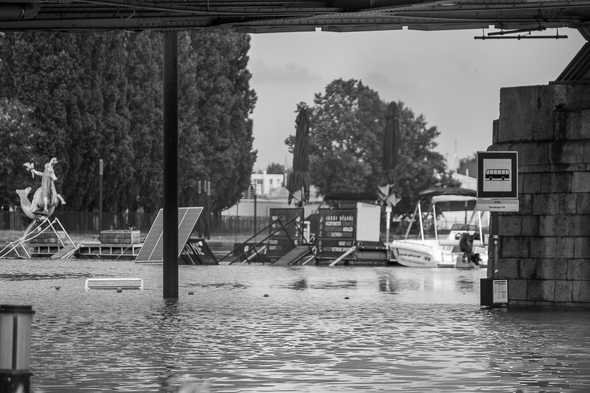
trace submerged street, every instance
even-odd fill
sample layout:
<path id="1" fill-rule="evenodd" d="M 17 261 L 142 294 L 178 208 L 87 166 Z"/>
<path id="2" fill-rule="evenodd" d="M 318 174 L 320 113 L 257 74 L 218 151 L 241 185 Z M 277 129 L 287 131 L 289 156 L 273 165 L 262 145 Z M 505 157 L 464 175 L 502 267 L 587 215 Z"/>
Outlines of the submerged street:
<path id="1" fill-rule="evenodd" d="M 587 391 L 590 387 L 590 313 L 586 311 L 479 309 L 479 278 L 486 274 L 484 270 L 416 269 L 399 267 L 351 268 L 244 266 L 180 266 L 180 301 L 167 305 L 161 298 L 161 265 L 141 265 L 120 261 L 4 260 L 0 265 L 0 303 L 31 304 L 35 311 L 31 355 L 33 392 L 78 392 L 82 391 L 171 392 L 188 383 L 209 385 L 205 391 L 220 392 L 254 391 L 261 392 L 476 391 Z M 144 291 L 83 291 L 86 277 L 138 277 L 144 280 Z"/>

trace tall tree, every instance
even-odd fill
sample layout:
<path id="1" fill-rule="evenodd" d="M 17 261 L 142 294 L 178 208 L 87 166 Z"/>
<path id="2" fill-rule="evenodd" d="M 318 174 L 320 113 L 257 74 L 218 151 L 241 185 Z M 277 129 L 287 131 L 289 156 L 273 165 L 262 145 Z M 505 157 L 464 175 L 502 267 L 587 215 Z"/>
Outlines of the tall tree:
<path id="1" fill-rule="evenodd" d="M 323 92 L 315 95 L 310 124 L 311 148 L 310 158 L 312 183 L 317 186 L 322 194 L 334 192 L 375 192 L 378 186 L 387 182 L 387 177 L 382 165 L 386 104 L 380 98 L 378 93 L 358 80 L 347 80 L 337 79 L 328 84 Z M 446 165 L 444 157 L 439 153 L 434 151 L 437 145 L 435 139 L 440 134 L 436 127 L 428 127 L 423 115 L 417 116 L 401 102 L 397 102 L 400 119 L 399 152 L 396 166 L 392 173 L 395 190 L 403 199 L 395 208 L 402 213 L 411 209 L 417 199 L 419 192 L 434 185 L 447 185 L 451 182 L 446 174 Z M 290 136 L 286 141 L 292 152 L 294 147 L 294 137 Z"/>
<path id="2" fill-rule="evenodd" d="M 33 181 L 24 169 L 23 164 L 30 161 L 35 161 L 36 157 L 32 147 L 35 139 L 39 134 L 39 130 L 32 124 L 30 116 L 31 110 L 18 101 L 5 98 L 0 98 L 0 178 L 3 180 L 0 183 L 0 206 L 6 206 L 14 204 L 15 200 L 15 189 L 19 189 L 28 186 L 34 187 Z"/>
<path id="3" fill-rule="evenodd" d="M 312 183 L 317 186 L 322 194 L 333 192 L 363 192 L 375 189 L 382 171 L 380 165 L 381 138 L 384 115 L 384 105 L 377 93 L 356 79 L 347 80 L 337 79 L 326 86 L 325 91 L 315 95 L 314 104 L 311 108 L 310 125 L 310 170 Z M 294 138 L 286 140 L 293 152 Z"/>
<path id="4" fill-rule="evenodd" d="M 68 169 L 69 152 L 67 141 L 68 119 L 69 107 L 72 102 L 72 94 L 74 83 L 80 72 L 76 63 L 75 41 L 72 35 L 62 34 L 17 33 L 6 35 L 5 43 L 11 49 L 2 51 L 4 57 L 3 61 L 8 69 L 5 92 L 13 93 L 8 98 L 17 100 L 31 110 L 30 115 L 31 124 L 39 131 L 31 142 L 31 149 L 34 154 L 34 164 L 42 164 L 54 156 L 61 160 L 57 172 L 61 174 L 58 179 L 58 188 L 62 185 Z M 62 191 L 67 200 L 70 196 Z M 12 168 L 17 171 L 22 168 Z"/>
<path id="5" fill-rule="evenodd" d="M 266 169 L 266 173 L 269 174 L 284 174 L 286 170 L 285 166 L 282 164 L 273 162 L 269 164 L 268 164 Z"/>
<path id="6" fill-rule="evenodd" d="M 246 35 L 227 32 L 218 33 L 193 31 L 184 35 L 182 47 L 186 47 L 188 59 L 184 61 L 187 78 L 193 75 L 194 81 L 189 83 L 181 82 L 180 106 L 187 109 L 182 111 L 180 130 L 186 153 L 182 160 L 191 160 L 181 164 L 181 186 L 186 194 L 179 197 L 186 202 L 195 201 L 197 186 L 194 181 L 200 178 L 210 180 L 213 203 L 211 207 L 216 212 L 233 205 L 240 197 L 243 191 L 247 190 L 256 154 L 253 150 L 252 122 L 249 117 L 253 110 L 257 97 L 249 85 L 251 75 L 247 68 L 250 37 Z"/>
<path id="7" fill-rule="evenodd" d="M 126 73 L 128 77 L 127 102 L 129 108 L 130 124 L 130 133 L 134 155 L 133 168 L 133 184 L 130 191 L 133 199 L 129 206 L 133 209 L 141 207 L 148 211 L 153 211 L 160 208 L 163 192 L 163 165 L 162 132 L 163 126 L 162 103 L 162 33 L 146 31 L 129 35 Z M 184 76 L 180 81 L 185 81 Z"/>
<path id="8" fill-rule="evenodd" d="M 99 157 L 105 161 L 104 185 L 106 190 L 117 191 L 105 193 L 105 208 L 114 212 L 142 205 L 147 211 L 161 207 L 162 183 L 162 41 L 159 33 L 106 32 L 81 34 L 45 33 L 11 33 L 0 36 L 0 97 L 19 105 L 10 115 L 23 123 L 15 129 L 35 128 L 34 138 L 30 142 L 30 153 L 39 164 L 55 155 L 62 164 L 57 169 L 61 191 L 71 207 L 78 209 L 94 209 L 97 205 L 96 189 Z M 256 153 L 252 148 L 253 143 L 251 114 L 256 100 L 255 93 L 249 86 L 251 75 L 247 68 L 248 63 L 249 37 L 243 34 L 187 32 L 179 34 L 179 131 L 180 203 L 185 204 L 199 204 L 198 179 L 210 179 L 212 184 L 212 208 L 216 211 L 233 204 L 247 188 Z M 11 163 L 12 170 L 16 172 L 22 164 Z"/>

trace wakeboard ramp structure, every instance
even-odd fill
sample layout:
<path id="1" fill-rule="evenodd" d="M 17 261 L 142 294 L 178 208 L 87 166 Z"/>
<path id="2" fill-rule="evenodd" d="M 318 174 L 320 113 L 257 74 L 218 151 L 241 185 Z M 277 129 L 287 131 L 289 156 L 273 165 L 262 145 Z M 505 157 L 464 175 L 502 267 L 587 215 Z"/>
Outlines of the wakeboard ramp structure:
<path id="1" fill-rule="evenodd" d="M 218 262 L 206 243 L 205 239 L 199 238 L 191 238 L 191 234 L 195 228 L 203 209 L 202 207 L 183 207 L 178 209 L 178 257 L 180 263 L 189 264 L 217 264 Z M 136 263 L 163 263 L 163 209 L 160 209 L 145 239 L 142 247 L 135 260 Z"/>
<path id="2" fill-rule="evenodd" d="M 0 251 L 0 259 L 7 258 L 23 258 L 30 259 L 31 257 L 39 254 L 39 250 L 34 250 L 45 246 L 53 249 L 50 253 L 52 259 L 68 259 L 72 257 L 79 247 L 79 244 L 75 243 L 63 226 L 59 219 L 55 217 L 51 218 L 47 216 L 39 215 L 30 225 L 22 236 L 4 246 Z M 52 240 L 51 244 L 42 246 L 29 244 L 42 237 Z"/>

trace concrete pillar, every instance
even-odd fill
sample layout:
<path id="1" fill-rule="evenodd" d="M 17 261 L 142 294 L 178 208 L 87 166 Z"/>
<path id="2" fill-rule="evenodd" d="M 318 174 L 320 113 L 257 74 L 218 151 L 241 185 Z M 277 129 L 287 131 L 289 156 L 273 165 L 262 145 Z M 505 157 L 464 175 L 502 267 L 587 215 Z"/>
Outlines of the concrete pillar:
<path id="1" fill-rule="evenodd" d="M 516 213 L 497 213 L 497 224 L 491 230 L 500 236 L 500 256 L 495 268 L 494 278 L 509 280 L 509 305 L 557 305 L 561 307 L 579 306 L 590 307 L 590 84 L 563 84 L 555 83 L 550 85 L 503 88 L 500 94 L 500 118 L 494 123 L 493 144 L 489 150 L 515 150 L 519 152 L 519 189 L 520 211 Z"/>

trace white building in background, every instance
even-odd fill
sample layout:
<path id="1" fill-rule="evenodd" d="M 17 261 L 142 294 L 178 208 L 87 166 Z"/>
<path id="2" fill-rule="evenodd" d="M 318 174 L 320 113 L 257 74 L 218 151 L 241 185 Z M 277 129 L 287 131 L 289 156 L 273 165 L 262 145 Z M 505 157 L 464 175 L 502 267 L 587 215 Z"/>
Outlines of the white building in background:
<path id="1" fill-rule="evenodd" d="M 289 206 L 288 199 L 289 193 L 285 186 L 285 175 L 279 174 L 253 173 L 251 176 L 251 184 L 255 186 L 256 192 L 256 201 L 251 191 L 245 192 L 241 200 L 233 206 L 221 212 L 222 216 L 253 216 L 256 209 L 256 216 L 263 217 L 269 217 L 271 208 L 291 208 L 295 207 L 297 201 L 296 197 Z M 306 216 L 317 210 L 324 198 L 318 192 L 315 186 L 310 186 L 310 202 L 304 206 Z"/>
<path id="2" fill-rule="evenodd" d="M 255 187 L 256 193 L 256 200 L 255 202 L 253 193 L 249 190 L 245 192 L 242 198 L 238 203 L 222 212 L 222 216 L 253 216 L 256 209 L 256 216 L 267 217 L 271 208 L 283 208 L 290 207 L 288 203 L 288 193 L 287 189 L 283 187 L 285 180 L 285 175 L 281 174 L 269 174 L 264 172 L 262 173 L 255 173 L 251 174 L 250 183 Z"/>
<path id="3" fill-rule="evenodd" d="M 275 191 L 280 189 L 284 185 L 285 175 L 283 174 L 268 174 L 265 172 L 261 173 L 253 173 L 251 176 L 251 182 L 255 187 L 257 196 L 262 196 L 271 195 Z"/>

